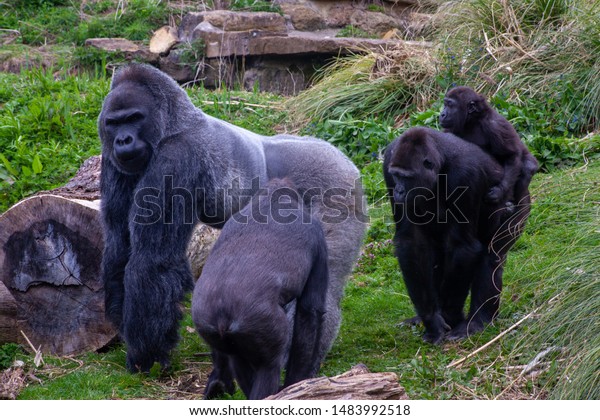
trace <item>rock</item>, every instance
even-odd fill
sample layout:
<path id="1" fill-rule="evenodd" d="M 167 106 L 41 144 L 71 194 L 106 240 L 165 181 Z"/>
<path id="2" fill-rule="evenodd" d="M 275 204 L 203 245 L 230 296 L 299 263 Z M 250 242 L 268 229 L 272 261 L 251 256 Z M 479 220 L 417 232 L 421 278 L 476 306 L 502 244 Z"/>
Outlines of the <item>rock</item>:
<path id="1" fill-rule="evenodd" d="M 326 16 L 326 23 L 329 27 L 340 28 L 344 27 L 350 24 L 351 17 L 357 10 L 357 8 L 350 4 L 338 4 L 340 5 L 335 5 L 328 9 Z"/>
<path id="2" fill-rule="evenodd" d="M 252 90 L 257 88 L 261 91 L 266 91 L 278 93 L 284 95 L 295 95 L 306 88 L 315 72 L 322 64 L 318 59 L 304 56 L 292 57 L 283 57 L 257 57 L 246 60 L 246 64 L 250 65 L 243 74 L 243 85 L 245 89 Z"/>
<path id="3" fill-rule="evenodd" d="M 357 11 L 351 15 L 350 24 L 367 32 L 370 34 L 382 35 L 392 29 L 400 27 L 399 21 L 383 13 L 357 10 Z"/>
<path id="4" fill-rule="evenodd" d="M 123 58 L 128 61 L 135 60 L 133 59 L 155 65 L 159 62 L 159 55 L 150 52 L 147 47 L 139 46 L 131 41 L 121 38 L 90 38 L 85 41 L 85 46 L 97 48 L 104 51 L 111 52 L 118 52 L 123 53 Z"/>
<path id="5" fill-rule="evenodd" d="M 188 82 L 195 79 L 195 67 L 190 63 L 183 63 L 180 59 L 181 50 L 172 49 L 168 56 L 161 56 L 160 58 L 158 67 L 164 72 L 170 75 L 175 80 L 180 83 Z"/>
<path id="6" fill-rule="evenodd" d="M 139 46 L 133 42 L 123 38 L 90 38 L 85 41 L 85 45 L 94 47 L 105 51 L 114 52 L 120 51 L 123 52 L 136 52 L 140 50 Z"/>
<path id="7" fill-rule="evenodd" d="M 277 13 L 265 12 L 237 12 L 222 10 L 193 13 L 188 13 L 182 20 L 179 30 L 179 38 L 184 41 L 188 41 L 193 38 L 191 35 L 199 24 L 206 21 L 215 27 L 225 31 L 233 31 L 237 32 L 242 31 L 260 30 L 265 32 L 282 33 L 286 32 L 285 18 Z"/>
<path id="8" fill-rule="evenodd" d="M 168 26 L 164 26 L 155 32 L 149 43 L 149 52 L 161 55 L 166 55 L 170 50 L 173 46 L 179 42 L 179 38 L 176 29 L 172 27 Z"/>
<path id="9" fill-rule="evenodd" d="M 305 4 L 295 4 L 283 3 L 279 5 L 284 13 L 290 16 L 294 29 L 301 31 L 313 31 L 323 29 L 327 26 L 324 17 L 317 9 Z"/>

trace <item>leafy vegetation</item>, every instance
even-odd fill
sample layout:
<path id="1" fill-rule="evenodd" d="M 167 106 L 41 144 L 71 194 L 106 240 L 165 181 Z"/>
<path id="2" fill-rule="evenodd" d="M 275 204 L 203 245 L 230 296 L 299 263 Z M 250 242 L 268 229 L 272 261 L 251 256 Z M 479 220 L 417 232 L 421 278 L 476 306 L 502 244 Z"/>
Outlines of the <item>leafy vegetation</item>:
<path id="1" fill-rule="evenodd" d="M 352 25 L 347 25 L 339 30 L 335 37 L 345 37 L 368 38 L 379 38 L 378 34 L 372 34 L 360 28 L 356 27 Z"/>
<path id="2" fill-rule="evenodd" d="M 13 4 L 3 3 L 0 18 L 0 28 L 8 28 L 18 31 L 19 35 L 17 41 L 27 45 L 64 44 L 71 44 L 82 45 L 87 38 L 106 37 L 124 37 L 131 40 L 144 40 L 149 38 L 153 31 L 167 22 L 170 13 L 165 2 L 158 0 L 130 0 L 126 2 L 118 2 L 107 0 L 98 1 L 20 0 Z"/>
<path id="3" fill-rule="evenodd" d="M 266 0 L 233 0 L 230 5 L 230 10 L 236 10 L 258 12 L 273 12 L 282 14 L 281 7 L 277 4 L 273 4 L 273 2 Z"/>

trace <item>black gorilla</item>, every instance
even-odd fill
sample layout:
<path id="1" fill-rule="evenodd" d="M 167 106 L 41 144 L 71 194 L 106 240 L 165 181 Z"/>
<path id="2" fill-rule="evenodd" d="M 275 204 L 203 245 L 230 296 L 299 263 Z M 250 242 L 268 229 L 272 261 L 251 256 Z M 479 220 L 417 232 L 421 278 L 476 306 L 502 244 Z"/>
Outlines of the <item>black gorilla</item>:
<path id="1" fill-rule="evenodd" d="M 501 283 L 501 267 L 508 248 L 502 249 L 502 259 L 488 248 L 492 237 L 501 227 L 504 221 L 500 219 L 499 205 L 486 203 L 484 199 L 490 187 L 502 180 L 503 171 L 496 161 L 481 149 L 453 135 L 426 128 L 411 128 L 388 146 L 384 156 L 383 173 L 391 202 L 396 229 L 394 240 L 396 253 L 409 294 L 418 315 L 425 327 L 424 340 L 438 344 L 443 338 L 460 338 L 481 329 L 497 313 Z M 464 318 L 463 307 L 470 288 L 471 304 L 468 319 Z M 500 270 L 500 278 L 494 275 L 494 270 Z"/>
<path id="2" fill-rule="evenodd" d="M 328 281 L 327 250 L 324 233 L 320 225 L 303 206 L 293 185 L 285 180 L 274 179 L 267 184 L 264 191 L 259 191 L 248 205 L 227 221 L 203 269 L 202 274 L 195 286 L 192 302 L 192 317 L 199 333 L 211 347 L 214 367 L 206 385 L 205 398 L 213 398 L 225 392 L 233 393 L 233 376 L 249 399 L 260 399 L 278 392 L 282 367 L 287 358 L 285 386 L 313 376 L 317 373 L 320 366 L 319 343 L 323 315 L 326 309 L 326 298 Z M 286 310 L 295 299 L 294 322 L 290 323 Z"/>
<path id="3" fill-rule="evenodd" d="M 170 353 L 178 339 L 178 322 L 181 316 L 180 304 L 186 292 L 192 290 L 193 282 L 185 252 L 194 224 L 201 222 L 220 227 L 246 204 L 254 193 L 271 177 L 288 177 L 295 184 L 315 217 L 323 224 L 329 251 L 329 286 L 327 296 L 327 308 L 319 349 L 321 357 L 327 352 L 336 336 L 340 321 L 340 302 L 345 282 L 357 257 L 365 229 L 364 202 L 357 169 L 341 152 L 322 140 L 289 136 L 265 137 L 208 116 L 194 106 L 185 93 L 171 78 L 150 66 L 135 64 L 123 68 L 115 73 L 98 121 L 99 134 L 102 141 L 101 210 L 105 234 L 105 245 L 102 266 L 106 297 L 106 314 L 117 325 L 127 345 L 127 366 L 132 371 L 148 371 L 155 361 L 168 367 Z"/>
<path id="4" fill-rule="evenodd" d="M 487 199 L 494 202 L 503 202 L 528 205 L 529 201 L 528 187 L 533 175 L 538 171 L 538 162 L 529 151 L 510 122 L 490 106 L 484 97 L 478 94 L 469 87 L 459 86 L 448 91 L 444 99 L 444 107 L 440 115 L 440 123 L 444 130 L 479 146 L 494 157 L 503 166 L 504 175 L 500 183 L 490 189 Z"/>

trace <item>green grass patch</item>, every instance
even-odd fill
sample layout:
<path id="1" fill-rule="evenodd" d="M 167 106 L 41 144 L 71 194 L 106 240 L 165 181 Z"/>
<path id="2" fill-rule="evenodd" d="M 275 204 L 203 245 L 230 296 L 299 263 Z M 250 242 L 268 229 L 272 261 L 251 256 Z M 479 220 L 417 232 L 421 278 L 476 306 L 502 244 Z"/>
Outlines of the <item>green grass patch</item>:
<path id="1" fill-rule="evenodd" d="M 154 30 L 163 25 L 167 24 L 171 12 L 167 7 L 167 2 L 154 0 L 105 1 L 57 1 L 18 1 L 14 4 L 2 5 L 0 16 L 0 28 L 9 29 L 19 32 L 18 42 L 28 45 L 44 45 L 48 43 L 71 43 L 82 45 L 86 38 L 107 37 L 122 37 L 139 41 L 148 40 Z"/>

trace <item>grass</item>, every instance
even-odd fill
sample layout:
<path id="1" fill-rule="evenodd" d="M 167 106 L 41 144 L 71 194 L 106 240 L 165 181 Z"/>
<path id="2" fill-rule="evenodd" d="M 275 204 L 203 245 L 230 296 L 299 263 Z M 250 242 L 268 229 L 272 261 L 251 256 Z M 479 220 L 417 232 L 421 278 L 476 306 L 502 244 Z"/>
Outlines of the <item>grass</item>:
<path id="1" fill-rule="evenodd" d="M 3 3 L 0 15 L 0 28 L 10 28 L 19 33 L 17 42 L 29 45 L 62 44 L 74 43 L 82 46 L 86 38 L 107 37 L 124 37 L 134 41 L 148 40 L 154 30 L 167 23 L 171 12 L 167 6 L 167 2 L 158 0 L 100 1 L 64 1 L 60 0 L 42 1 L 27 1 L 22 0 L 9 4 Z"/>
<path id="2" fill-rule="evenodd" d="M 459 398 L 596 398 L 597 371 L 598 333 L 597 312 L 600 287 L 598 264 L 598 220 L 600 188 L 596 181 L 600 175 L 600 165 L 596 163 L 586 168 L 570 169 L 536 176 L 532 189 L 535 201 L 526 232 L 510 254 L 504 277 L 503 301 L 498 319 L 482 333 L 462 342 L 433 346 L 422 342 L 420 327 L 398 326 L 400 321 L 415 314 L 398 271 L 391 243 L 392 229 L 387 200 L 378 195 L 379 187 L 373 188 L 370 210 L 371 223 L 364 249 L 347 287 L 342 307 L 344 317 L 340 333 L 320 372 L 325 375 L 336 375 L 359 363 L 364 363 L 373 371 L 394 371 L 412 398 L 438 399 Z M 207 348 L 193 331 L 189 314 L 181 328 L 182 339 L 173 357 L 174 370 L 169 374 L 131 375 L 126 372 L 124 347 L 120 344 L 101 354 L 90 353 L 74 358 L 56 358 L 45 356 L 46 366 L 34 369 L 31 356 L 11 353 L 11 357 L 25 360 L 42 384 L 30 383 L 19 396 L 23 399 L 57 399 L 66 397 L 80 399 L 131 398 L 197 398 L 210 368 Z M 448 364 L 484 344 L 539 306 L 541 317 L 533 319 L 457 368 L 446 368 Z M 567 349 L 548 360 L 548 368 L 537 372 L 535 376 L 520 376 L 521 368 L 550 345 Z M 366 183 L 375 186 L 382 184 L 381 175 L 373 170 Z"/>
<path id="3" fill-rule="evenodd" d="M 40 190 L 48 190 L 64 184 L 75 172 L 85 158 L 100 153 L 100 145 L 97 135 L 96 120 L 101 108 L 102 100 L 109 90 L 109 80 L 105 77 L 97 78 L 84 74 L 74 78 L 65 71 L 59 74 L 37 68 L 24 72 L 20 75 L 0 73 L 0 168 L 0 212 L 6 210 L 8 206 L 29 195 Z M 189 89 L 192 100 L 209 114 L 229 120 L 234 120 L 243 127 L 266 134 L 274 134 L 274 127 L 281 118 L 283 110 L 273 105 L 273 101 L 278 100 L 277 96 L 255 92 L 209 91 L 200 87 Z"/>
<path id="4" fill-rule="evenodd" d="M 400 44 L 397 48 L 391 49 L 386 53 L 369 52 L 339 58 L 318 73 L 317 82 L 312 87 L 289 99 L 286 104 L 289 111 L 289 116 L 292 126 L 303 126 L 312 121 L 327 120 L 338 120 L 349 115 L 354 118 L 363 119 L 376 116 L 392 118 L 406 115 L 430 102 L 433 97 L 430 80 L 435 77 L 434 58 L 419 49 Z"/>

